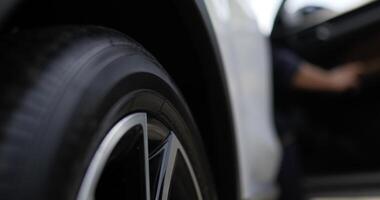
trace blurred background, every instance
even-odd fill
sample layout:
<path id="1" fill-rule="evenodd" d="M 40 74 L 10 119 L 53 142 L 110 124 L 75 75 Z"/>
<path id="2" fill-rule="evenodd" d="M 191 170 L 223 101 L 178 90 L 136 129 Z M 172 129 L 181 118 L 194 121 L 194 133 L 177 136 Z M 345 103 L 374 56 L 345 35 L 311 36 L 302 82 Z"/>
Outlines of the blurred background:
<path id="1" fill-rule="evenodd" d="M 335 1 L 327 0 L 287 0 L 284 6 L 284 10 L 292 19 L 288 20 L 295 20 L 298 11 L 299 11 L 303 8 L 310 6 L 317 6 L 322 7 L 328 10 L 331 10 L 334 14 L 332 15 L 320 16 L 315 23 L 324 21 L 329 19 L 337 15 L 342 14 L 349 11 L 367 4 L 377 0 L 333 0 Z M 266 34 L 270 34 L 272 29 L 274 20 L 276 16 L 277 12 L 283 1 L 281 0 L 268 0 L 264 1 L 256 0 L 250 0 L 251 8 L 257 16 L 258 23 L 262 31 Z M 289 23 L 294 23 L 295 26 L 296 21 L 292 21 Z"/>
<path id="2" fill-rule="evenodd" d="M 303 189 L 291 188 L 283 188 L 283 191 L 307 191 L 309 197 L 317 196 L 322 197 L 339 196 L 349 199 L 353 197 L 366 197 L 371 196 L 378 199 L 380 192 L 378 188 L 380 184 L 380 163 L 377 159 L 377 153 L 380 142 L 380 107 L 379 103 L 380 75 L 379 71 L 380 61 L 378 53 L 380 49 L 379 26 L 379 1 L 369 0 L 298 0 L 274 1 L 252 1 L 252 7 L 255 11 L 261 30 L 271 38 L 273 60 L 274 82 L 274 98 L 276 127 L 282 141 L 284 150 L 283 172 L 286 180 L 284 185 L 298 185 Z M 288 181 L 300 179 L 300 183 Z"/>

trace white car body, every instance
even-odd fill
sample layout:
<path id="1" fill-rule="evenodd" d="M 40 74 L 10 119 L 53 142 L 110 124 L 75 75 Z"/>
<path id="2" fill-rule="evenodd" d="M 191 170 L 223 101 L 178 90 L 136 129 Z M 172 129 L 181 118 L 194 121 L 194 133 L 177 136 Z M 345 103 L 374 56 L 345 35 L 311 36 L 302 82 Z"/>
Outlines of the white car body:
<path id="1" fill-rule="evenodd" d="M 278 193 L 275 185 L 275 181 L 279 165 L 281 154 L 280 146 L 274 126 L 272 112 L 271 66 L 269 40 L 259 29 L 254 15 L 253 10 L 249 9 L 250 5 L 248 1 L 244 0 L 206 0 L 205 2 L 209 13 L 221 55 L 226 77 L 230 98 L 233 116 L 233 120 L 237 145 L 240 189 L 240 197 L 245 200 L 262 199 L 274 199 Z"/>

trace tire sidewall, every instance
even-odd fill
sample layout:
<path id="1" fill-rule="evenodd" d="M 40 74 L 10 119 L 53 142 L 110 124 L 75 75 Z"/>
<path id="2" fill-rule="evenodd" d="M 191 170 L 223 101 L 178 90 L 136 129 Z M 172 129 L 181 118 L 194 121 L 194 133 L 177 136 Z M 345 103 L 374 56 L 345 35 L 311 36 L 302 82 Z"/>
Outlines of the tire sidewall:
<path id="1" fill-rule="evenodd" d="M 50 63 L 52 70 L 62 68 L 79 58 L 80 61 L 74 64 L 76 69 L 72 75 L 68 76 L 66 84 L 55 98 L 49 111 L 50 115 L 40 126 L 43 130 L 45 137 L 38 142 L 40 148 L 36 148 L 36 153 L 50 151 L 38 157 L 38 159 L 48 161 L 41 167 L 47 171 L 38 170 L 41 182 L 40 189 L 30 192 L 41 199 L 75 199 L 82 180 L 93 155 L 108 131 L 120 118 L 136 112 L 144 112 L 159 119 L 172 129 L 184 147 L 191 161 L 205 200 L 212 196 L 211 182 L 208 178 L 207 168 L 201 141 L 194 123 L 184 101 L 173 83 L 165 72 L 156 61 L 128 42 L 118 38 L 114 38 L 111 43 L 107 40 L 84 40 L 62 52 L 59 58 Z M 101 50 L 83 53 L 87 49 L 92 49 L 95 47 Z M 140 96 L 141 100 L 135 101 L 136 96 Z"/>

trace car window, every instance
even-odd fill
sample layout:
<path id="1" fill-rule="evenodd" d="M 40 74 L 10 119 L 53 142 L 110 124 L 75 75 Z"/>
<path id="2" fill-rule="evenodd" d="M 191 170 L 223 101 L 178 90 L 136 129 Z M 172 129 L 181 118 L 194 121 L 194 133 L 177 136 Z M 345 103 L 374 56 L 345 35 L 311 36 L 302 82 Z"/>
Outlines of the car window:
<path id="1" fill-rule="evenodd" d="M 377 0 L 287 0 L 284 5 L 282 14 L 286 26 L 297 28 L 305 28 L 322 22 L 337 16 L 355 9 L 375 1 Z"/>

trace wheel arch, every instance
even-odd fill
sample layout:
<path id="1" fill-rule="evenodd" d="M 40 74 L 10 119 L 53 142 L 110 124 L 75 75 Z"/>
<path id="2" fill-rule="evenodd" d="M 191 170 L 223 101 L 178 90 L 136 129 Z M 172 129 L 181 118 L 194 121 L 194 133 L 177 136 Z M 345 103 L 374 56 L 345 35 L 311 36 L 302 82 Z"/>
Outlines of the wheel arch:
<path id="1" fill-rule="evenodd" d="M 218 47 L 204 2 L 200 0 L 177 1 L 173 0 L 156 1 L 142 0 L 127 1 L 113 0 L 83 0 L 79 1 L 71 0 L 58 0 L 54 1 L 44 0 L 23 1 L 17 0 L 7 0 L 0 4 L 4 9 L 0 10 L 0 22 L 1 32 L 11 32 L 20 29 L 71 24 L 89 24 L 109 27 L 125 33 L 138 41 L 155 56 L 170 74 L 183 94 L 191 110 L 202 135 L 214 175 L 220 199 L 239 199 L 239 189 L 237 155 L 234 131 L 228 91 Z"/>

